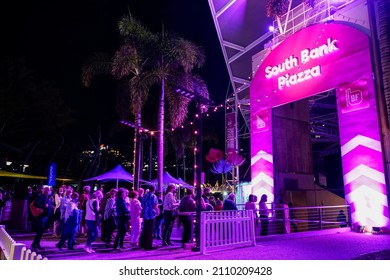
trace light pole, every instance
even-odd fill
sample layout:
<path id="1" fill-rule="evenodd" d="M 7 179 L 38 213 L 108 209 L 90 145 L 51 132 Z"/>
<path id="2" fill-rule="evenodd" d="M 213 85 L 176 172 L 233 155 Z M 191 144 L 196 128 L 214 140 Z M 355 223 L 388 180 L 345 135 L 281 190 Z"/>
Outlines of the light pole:
<path id="1" fill-rule="evenodd" d="M 200 224 L 201 214 L 201 191 L 202 169 L 202 105 L 209 105 L 213 103 L 213 101 L 198 94 L 193 92 L 191 92 L 181 88 L 177 88 L 175 92 L 190 99 L 195 101 L 197 104 L 198 121 L 197 142 L 196 167 L 197 172 L 196 175 L 196 220 L 196 226 L 195 230 L 196 242 L 195 246 L 190 249 L 193 251 L 200 251 L 200 228 L 201 222 Z"/>
<path id="2" fill-rule="evenodd" d="M 133 183 L 134 187 L 134 191 L 139 189 L 139 185 L 141 174 L 141 170 L 142 160 L 141 155 L 142 155 L 141 151 L 142 145 L 142 141 L 143 139 L 141 135 L 142 132 L 148 132 L 149 130 L 143 127 L 137 125 L 129 121 L 125 120 L 120 120 L 120 123 L 133 128 L 135 129 L 135 145 L 134 166 L 134 179 Z"/>

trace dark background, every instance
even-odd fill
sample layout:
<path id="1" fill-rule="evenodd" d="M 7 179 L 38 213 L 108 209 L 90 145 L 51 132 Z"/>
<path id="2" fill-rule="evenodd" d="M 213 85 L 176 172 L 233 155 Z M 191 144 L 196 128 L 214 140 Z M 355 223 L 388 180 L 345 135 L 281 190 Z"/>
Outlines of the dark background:
<path id="1" fill-rule="evenodd" d="M 28 69 L 32 71 L 35 78 L 46 81 L 59 92 L 59 97 L 71 111 L 72 122 L 59 131 L 49 132 L 45 136 L 41 131 L 33 130 L 27 136 L 3 139 L 3 143 L 20 147 L 33 147 L 40 137 L 44 138 L 28 159 L 28 163 L 35 161 L 35 165 L 30 165 L 28 174 L 46 175 L 50 160 L 59 161 L 58 168 L 59 175 L 67 176 L 88 175 L 85 170 L 72 171 L 74 161 L 68 160 L 82 150 L 92 148 L 101 134 L 101 143 L 123 147 L 128 151 L 126 156 L 130 157 L 132 152 L 133 130 L 118 123 L 118 115 L 116 109 L 116 94 L 119 86 L 113 78 L 103 76 L 96 78 L 90 88 L 82 87 L 80 75 L 82 65 L 93 52 L 102 52 L 113 53 L 119 45 L 117 25 L 118 20 L 130 11 L 138 20 L 155 32 L 161 32 L 162 28 L 170 31 L 203 47 L 206 57 L 206 64 L 198 72 L 206 82 L 214 105 L 223 104 L 229 89 L 229 77 L 207 1 L 153 0 L 90 0 L 50 1 L 46 0 L 30 1 L 2 1 L 0 11 L 0 25 L 2 37 L 1 54 L 9 59 L 20 59 Z M 204 155 L 212 147 L 224 150 L 224 109 L 215 113 L 211 110 L 210 116 L 204 123 L 204 132 L 211 131 L 217 134 L 219 139 L 204 144 Z M 146 124 L 153 129 L 156 124 L 156 100 L 149 100 L 151 108 L 144 116 Z M 28 148 L 21 155 L 17 153 L 13 155 L 2 149 L 2 159 L 16 157 L 23 162 L 28 156 Z M 194 115 L 190 111 L 188 123 Z"/>

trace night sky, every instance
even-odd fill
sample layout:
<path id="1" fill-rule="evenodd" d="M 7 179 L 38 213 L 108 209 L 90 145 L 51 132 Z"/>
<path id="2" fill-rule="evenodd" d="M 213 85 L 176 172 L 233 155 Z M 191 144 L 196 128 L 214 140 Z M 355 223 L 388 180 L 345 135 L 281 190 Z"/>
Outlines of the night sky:
<path id="1" fill-rule="evenodd" d="M 119 140 L 112 133 L 113 122 L 117 122 L 115 114 L 115 98 L 116 84 L 112 77 L 99 77 L 90 88 L 86 88 L 81 85 L 80 75 L 82 63 L 94 52 L 113 52 L 119 47 L 117 24 L 118 20 L 130 11 L 138 20 L 155 32 L 160 32 L 163 24 L 165 29 L 194 42 L 203 47 L 206 57 L 206 65 L 198 72 L 206 82 L 210 93 L 210 98 L 217 104 L 222 104 L 229 88 L 229 80 L 226 67 L 207 1 L 158 0 L 88 0 L 50 1 L 46 0 L 30 1 L 25 0 L 1 2 L 1 15 L 2 53 L 12 57 L 21 57 L 25 59 L 27 67 L 34 70 L 37 76 L 44 78 L 55 87 L 59 89 L 62 97 L 70 108 L 74 110 L 77 121 L 67 131 L 82 143 L 89 143 L 88 135 L 96 135 L 99 125 L 102 129 L 103 142 L 110 142 Z M 219 133 L 224 133 L 223 127 L 218 123 Z M 217 122 L 223 121 L 220 116 Z"/>

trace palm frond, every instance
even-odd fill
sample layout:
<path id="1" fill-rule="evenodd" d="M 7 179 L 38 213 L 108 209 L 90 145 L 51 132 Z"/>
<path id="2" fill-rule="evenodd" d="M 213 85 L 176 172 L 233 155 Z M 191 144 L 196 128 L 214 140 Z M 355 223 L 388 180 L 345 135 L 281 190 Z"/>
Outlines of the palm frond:
<path id="1" fill-rule="evenodd" d="M 172 128 L 176 128 L 180 126 L 184 121 L 187 115 L 188 111 L 188 104 L 189 104 L 191 100 L 183 96 L 177 94 L 173 94 L 169 91 L 167 94 L 167 100 L 169 105 L 168 110 L 169 118 L 169 122 Z"/>
<path id="2" fill-rule="evenodd" d="M 136 49 L 132 45 L 128 44 L 123 44 L 119 49 L 114 56 L 112 67 L 112 75 L 118 79 L 121 79 L 127 76 L 136 75 L 139 70 L 139 58 Z"/>
<path id="3" fill-rule="evenodd" d="M 83 65 L 82 68 L 81 76 L 82 82 L 83 85 L 88 87 L 91 83 L 94 78 L 99 75 L 104 75 L 111 74 L 112 64 L 112 55 L 104 53 L 93 53 L 87 60 Z"/>
<path id="4" fill-rule="evenodd" d="M 129 41 L 138 46 L 144 45 L 145 46 L 149 45 L 152 46 L 156 44 L 158 40 L 158 36 L 153 33 L 133 16 L 129 12 L 129 15 L 124 16 L 119 20 L 118 25 L 119 32 L 121 36 L 125 41 Z M 144 48 L 145 52 L 151 48 Z"/>

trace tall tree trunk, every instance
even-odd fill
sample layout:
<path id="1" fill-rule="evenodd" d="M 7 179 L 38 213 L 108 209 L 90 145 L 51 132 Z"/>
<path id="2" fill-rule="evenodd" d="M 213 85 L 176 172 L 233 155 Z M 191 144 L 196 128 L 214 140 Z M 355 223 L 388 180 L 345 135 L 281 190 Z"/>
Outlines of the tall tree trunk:
<path id="1" fill-rule="evenodd" d="M 390 166 L 389 162 L 390 156 L 390 131 L 389 127 L 390 119 L 390 0 L 376 0 L 377 7 L 375 17 L 377 19 L 378 25 L 377 32 L 379 43 L 380 62 L 382 67 L 381 79 L 380 80 L 382 88 L 385 101 L 386 110 L 383 114 L 387 113 L 386 121 L 381 122 L 386 124 L 382 126 L 382 132 L 384 144 L 383 146 L 384 148 L 386 167 L 386 173 L 387 185 L 389 185 L 390 173 Z M 373 3 L 368 2 L 368 8 L 373 7 Z M 389 195 L 390 191 L 389 186 L 388 186 L 387 190 Z M 388 194 L 388 203 L 390 203 L 390 197 Z M 370 14 L 372 17 L 373 15 L 371 12 Z"/>
<path id="2" fill-rule="evenodd" d="M 162 194 L 163 188 L 163 179 L 164 157 L 164 108 L 165 102 L 164 104 L 165 88 L 165 78 L 161 78 L 161 87 L 160 104 L 158 120 L 158 142 L 157 146 L 158 162 L 157 171 L 158 185 L 158 189 Z"/>

